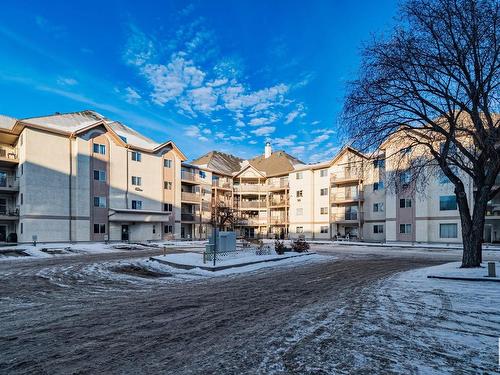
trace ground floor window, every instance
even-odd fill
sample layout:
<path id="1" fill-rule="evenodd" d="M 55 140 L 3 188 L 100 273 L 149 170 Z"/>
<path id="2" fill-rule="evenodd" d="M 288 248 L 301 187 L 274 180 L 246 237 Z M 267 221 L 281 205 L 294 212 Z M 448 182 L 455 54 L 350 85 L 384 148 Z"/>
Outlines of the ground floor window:
<path id="1" fill-rule="evenodd" d="M 458 224 L 449 223 L 447 224 L 440 224 L 440 238 L 457 238 L 458 236 Z"/>
<path id="2" fill-rule="evenodd" d="M 400 233 L 403 234 L 410 234 L 411 232 L 411 224 L 400 224 Z"/>
<path id="3" fill-rule="evenodd" d="M 169 234 L 169 233 L 173 233 L 173 226 L 171 225 L 165 225 L 164 228 L 164 233 Z"/>
<path id="4" fill-rule="evenodd" d="M 297 228 L 296 226 L 296 233 L 303 233 L 303 228 L 302 226 L 298 226 Z"/>
<path id="5" fill-rule="evenodd" d="M 320 229 L 320 233 L 328 233 L 328 226 L 321 226 Z"/>
<path id="6" fill-rule="evenodd" d="M 373 225 L 373 233 L 375 234 L 379 234 L 384 233 L 384 226 L 381 224 L 377 224 Z"/>
<path id="7" fill-rule="evenodd" d="M 95 224 L 93 225 L 94 229 L 94 234 L 98 234 L 100 233 L 102 234 L 106 233 L 106 225 L 104 224 Z"/>

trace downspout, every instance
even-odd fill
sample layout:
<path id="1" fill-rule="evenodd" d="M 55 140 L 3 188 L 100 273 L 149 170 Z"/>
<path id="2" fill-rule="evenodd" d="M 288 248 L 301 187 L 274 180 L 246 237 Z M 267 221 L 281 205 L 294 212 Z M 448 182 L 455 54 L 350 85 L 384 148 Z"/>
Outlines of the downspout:
<path id="1" fill-rule="evenodd" d="M 315 186 L 314 181 L 315 183 L 315 177 L 314 170 L 311 170 L 312 174 L 312 238 L 314 241 L 315 237 L 315 213 Z"/>
<path id="2" fill-rule="evenodd" d="M 128 199 L 129 183 L 129 149 L 127 144 L 126 149 L 126 188 L 125 192 L 126 208 L 127 210 L 129 207 Z"/>
<path id="3" fill-rule="evenodd" d="M 69 141 L 69 241 L 71 244 L 72 240 L 72 170 L 73 172 L 72 163 L 72 140 L 73 134 L 71 134 L 68 139 Z"/>

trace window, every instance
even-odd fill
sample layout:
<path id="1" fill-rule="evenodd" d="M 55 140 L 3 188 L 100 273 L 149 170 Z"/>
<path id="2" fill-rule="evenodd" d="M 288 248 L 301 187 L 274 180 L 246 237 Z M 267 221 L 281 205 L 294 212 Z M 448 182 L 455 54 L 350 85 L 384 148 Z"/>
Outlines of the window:
<path id="1" fill-rule="evenodd" d="M 23 175 L 24 171 L 24 164 L 21 164 L 21 175 Z"/>
<path id="2" fill-rule="evenodd" d="M 170 181 L 164 181 L 164 189 L 168 190 L 172 190 L 172 182 Z"/>
<path id="3" fill-rule="evenodd" d="M 403 171 L 405 172 L 401 172 L 399 176 L 399 180 L 401 184 L 408 184 L 410 182 L 411 176 L 409 172 L 407 171 Z"/>
<path id="4" fill-rule="evenodd" d="M 172 160 L 170 159 L 164 159 L 164 167 L 169 168 L 173 167 L 172 166 Z"/>
<path id="5" fill-rule="evenodd" d="M 120 139 L 122 139 L 123 142 L 127 143 L 127 138 L 124 136 L 119 135 Z"/>
<path id="6" fill-rule="evenodd" d="M 375 159 L 373 162 L 374 167 L 375 169 L 380 168 L 384 168 L 385 166 L 385 160 L 381 159 Z"/>
<path id="7" fill-rule="evenodd" d="M 167 233 L 171 233 L 173 232 L 173 228 L 172 225 L 165 225 L 164 228 L 164 233 L 169 234 Z"/>
<path id="8" fill-rule="evenodd" d="M 137 176 L 132 176 L 132 185 L 139 186 L 143 185 L 142 184 L 142 178 Z"/>
<path id="9" fill-rule="evenodd" d="M 302 190 L 298 190 L 297 192 L 296 190 L 296 197 L 299 198 L 303 197 L 303 192 Z"/>
<path id="10" fill-rule="evenodd" d="M 321 170 L 320 171 L 320 177 L 326 177 L 328 175 L 328 171 L 327 169 L 323 169 Z"/>
<path id="11" fill-rule="evenodd" d="M 94 207 L 105 208 L 106 208 L 106 197 L 94 197 Z"/>
<path id="12" fill-rule="evenodd" d="M 20 196 L 20 203 L 22 206 L 23 202 L 23 193 L 21 193 Z"/>
<path id="13" fill-rule="evenodd" d="M 303 233 L 303 227 L 301 226 L 297 226 L 296 229 L 296 233 Z"/>
<path id="14" fill-rule="evenodd" d="M 106 154 L 106 146 L 101 144 L 94 143 L 93 146 L 93 151 L 94 153 L 98 153 L 104 155 Z"/>
<path id="15" fill-rule="evenodd" d="M 303 178 L 303 176 L 302 172 L 297 172 L 296 175 L 296 179 L 298 180 Z"/>
<path id="16" fill-rule="evenodd" d="M 456 210 L 457 208 L 457 204 L 456 197 L 455 195 L 452 195 L 448 196 L 440 196 L 440 211 Z"/>
<path id="17" fill-rule="evenodd" d="M 373 233 L 376 234 L 380 234 L 384 233 L 384 226 L 381 224 L 377 224 L 373 225 Z"/>
<path id="18" fill-rule="evenodd" d="M 206 177 L 206 172 L 201 170 L 200 169 L 199 174 L 200 178 L 205 179 Z"/>
<path id="19" fill-rule="evenodd" d="M 375 191 L 382 190 L 384 188 L 384 184 L 383 181 L 378 181 L 380 182 L 374 182 L 373 186 L 373 190 Z"/>
<path id="20" fill-rule="evenodd" d="M 384 212 L 384 203 L 374 203 L 373 206 L 373 212 Z"/>
<path id="21" fill-rule="evenodd" d="M 440 185 L 451 183 L 451 182 L 441 169 L 439 169 L 438 176 L 438 180 Z M 456 175 L 458 175 L 458 170 L 456 166 L 450 166 L 451 171 Z"/>
<path id="22" fill-rule="evenodd" d="M 321 226 L 320 229 L 320 233 L 328 233 L 328 226 Z"/>
<path id="23" fill-rule="evenodd" d="M 153 225 L 152 229 L 152 233 L 155 234 L 156 232 L 156 225 Z"/>
<path id="24" fill-rule="evenodd" d="M 321 207 L 320 210 L 320 214 L 328 214 L 328 207 Z"/>
<path id="25" fill-rule="evenodd" d="M 323 188 L 321 189 L 320 190 L 320 194 L 321 196 L 325 196 L 328 195 L 328 188 Z"/>
<path id="26" fill-rule="evenodd" d="M 411 232 L 411 224 L 400 224 L 400 227 L 399 232 L 402 234 L 410 234 Z"/>
<path id="27" fill-rule="evenodd" d="M 93 230 L 94 234 L 102 234 L 106 233 L 106 225 L 104 224 L 94 224 L 93 226 Z"/>
<path id="28" fill-rule="evenodd" d="M 411 208 L 412 204 L 412 203 L 411 199 L 403 198 L 404 199 L 400 199 L 400 208 Z"/>
<path id="29" fill-rule="evenodd" d="M 303 215 L 303 208 L 297 208 L 296 211 L 296 215 L 299 216 Z"/>
<path id="30" fill-rule="evenodd" d="M 131 157 L 133 161 L 141 162 L 142 158 L 142 154 L 139 152 L 134 151 L 131 153 Z"/>
<path id="31" fill-rule="evenodd" d="M 106 172 L 101 170 L 94 170 L 94 180 L 99 181 L 106 181 Z"/>
<path id="32" fill-rule="evenodd" d="M 172 212 L 173 206 L 171 203 L 164 203 L 163 207 L 164 209 L 164 211 L 171 212 Z"/>
<path id="33" fill-rule="evenodd" d="M 23 228 L 24 230 L 23 225 L 23 223 L 20 224 L 20 229 L 21 235 L 23 232 Z"/>
<path id="34" fill-rule="evenodd" d="M 458 230 L 457 232 L 458 227 L 457 224 L 440 224 L 440 238 L 457 238 L 458 236 Z"/>
<path id="35" fill-rule="evenodd" d="M 132 209 L 136 209 L 138 210 L 142 209 L 142 201 L 138 200 L 132 200 Z"/>

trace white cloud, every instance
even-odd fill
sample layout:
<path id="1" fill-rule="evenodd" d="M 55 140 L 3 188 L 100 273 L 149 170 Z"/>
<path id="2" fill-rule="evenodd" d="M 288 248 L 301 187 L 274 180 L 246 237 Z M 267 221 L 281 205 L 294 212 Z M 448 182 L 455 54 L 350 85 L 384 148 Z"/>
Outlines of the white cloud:
<path id="1" fill-rule="evenodd" d="M 321 135 L 320 135 L 314 138 L 312 142 L 316 143 L 320 143 L 329 139 L 329 135 L 327 134 L 323 134 Z"/>
<path id="2" fill-rule="evenodd" d="M 125 100 L 129 103 L 133 104 L 138 102 L 141 98 L 141 96 L 137 91 L 130 87 L 127 87 L 125 90 Z"/>
<path id="3" fill-rule="evenodd" d="M 57 82 L 59 85 L 72 86 L 73 86 L 79 83 L 78 82 L 76 79 L 69 77 L 58 77 Z"/>
<path id="4" fill-rule="evenodd" d="M 326 128 L 321 128 L 323 129 L 319 129 L 313 130 L 309 133 L 314 134 L 335 134 L 336 132 L 335 130 Z"/>
<path id="5" fill-rule="evenodd" d="M 312 122 L 311 121 L 311 125 L 317 125 L 321 122 L 317 120 L 316 120 Z"/>
<path id="6" fill-rule="evenodd" d="M 297 136 L 292 134 L 292 135 L 287 136 L 282 138 L 276 138 L 272 140 L 273 145 L 277 146 L 278 147 L 287 147 L 292 146 L 296 143 L 294 141 L 297 137 Z"/>
<path id="7" fill-rule="evenodd" d="M 297 147 L 292 147 L 291 149 L 291 153 L 294 154 L 303 154 L 305 151 L 305 146 L 295 146 Z"/>
<path id="8" fill-rule="evenodd" d="M 206 137 L 202 135 L 202 132 L 198 126 L 193 125 L 185 128 L 184 129 L 185 135 L 189 137 L 197 138 L 199 140 L 203 141 L 207 141 L 210 140 Z"/>
<path id="9" fill-rule="evenodd" d="M 267 136 L 273 133 L 276 129 L 275 127 L 271 126 L 263 126 L 265 127 L 261 127 L 251 132 L 257 136 Z"/>

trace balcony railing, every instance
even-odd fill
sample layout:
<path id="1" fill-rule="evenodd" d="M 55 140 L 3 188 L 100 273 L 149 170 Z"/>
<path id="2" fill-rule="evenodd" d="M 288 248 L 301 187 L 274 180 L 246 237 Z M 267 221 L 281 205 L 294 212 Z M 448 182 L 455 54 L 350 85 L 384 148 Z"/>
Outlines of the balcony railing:
<path id="1" fill-rule="evenodd" d="M 198 193 L 185 192 L 181 192 L 181 201 L 192 202 L 194 202 L 199 203 L 201 200 L 201 195 Z"/>
<path id="2" fill-rule="evenodd" d="M 357 192 L 353 193 L 349 192 L 341 192 L 339 193 L 332 193 L 332 201 L 335 202 L 354 201 L 363 200 L 364 198 L 363 192 Z"/>
<path id="3" fill-rule="evenodd" d="M 273 225 L 277 225 L 286 224 L 288 221 L 287 217 L 283 216 L 284 217 L 271 217 L 269 221 L 270 224 Z"/>
<path id="4" fill-rule="evenodd" d="M 343 173 L 337 173 L 331 174 L 331 180 L 332 184 L 345 183 L 353 182 L 355 181 L 362 180 L 362 173 L 355 170 L 349 169 L 346 168 Z"/>
<path id="5" fill-rule="evenodd" d="M 289 200 L 287 199 L 271 199 L 269 203 L 269 206 L 272 207 L 277 207 L 286 206 L 289 204 Z"/>
<path id="6" fill-rule="evenodd" d="M 5 217 L 7 217 L 11 219 L 17 219 L 19 215 L 19 208 L 11 208 L 1 207 L 0 210 L 0 216 Z"/>
<path id="7" fill-rule="evenodd" d="M 199 174 L 185 171 L 181 171 L 181 180 L 183 180 L 193 182 L 200 182 L 200 183 L 204 181 L 200 176 Z"/>
<path id="8" fill-rule="evenodd" d="M 361 212 L 347 212 L 343 213 L 333 213 L 331 217 L 332 221 L 339 222 L 344 222 L 342 221 L 350 222 L 354 222 L 363 221 L 363 213 Z"/>
<path id="9" fill-rule="evenodd" d="M 19 179 L 13 176 L 4 176 L 0 175 L 0 190 L 12 190 L 17 191 L 19 188 Z"/>
<path id="10" fill-rule="evenodd" d="M 265 193 L 268 189 L 268 185 L 258 184 L 236 184 L 238 185 L 234 185 L 234 190 L 238 192 L 263 192 Z"/>
<path id="11" fill-rule="evenodd" d="M 239 208 L 246 208 L 255 209 L 262 208 L 266 208 L 267 206 L 265 201 L 239 201 L 238 204 Z"/>
<path id="12" fill-rule="evenodd" d="M 195 221 L 195 214 L 189 213 L 181 213 L 181 221 Z"/>
<path id="13" fill-rule="evenodd" d="M 288 181 L 281 181 L 277 183 L 271 183 L 268 185 L 270 190 L 288 189 L 289 185 Z"/>
<path id="14" fill-rule="evenodd" d="M 232 182 L 228 181 L 220 180 L 213 180 L 212 182 L 212 186 L 215 187 L 225 189 L 231 189 L 232 187 Z"/>
<path id="15" fill-rule="evenodd" d="M 14 148 L 6 145 L 1 145 L 0 148 L 0 160 L 18 163 L 18 156 L 17 149 Z"/>
<path id="16" fill-rule="evenodd" d="M 267 220 L 265 219 L 255 218 L 247 218 L 239 220 L 238 224 L 241 225 L 265 225 L 267 224 Z"/>

